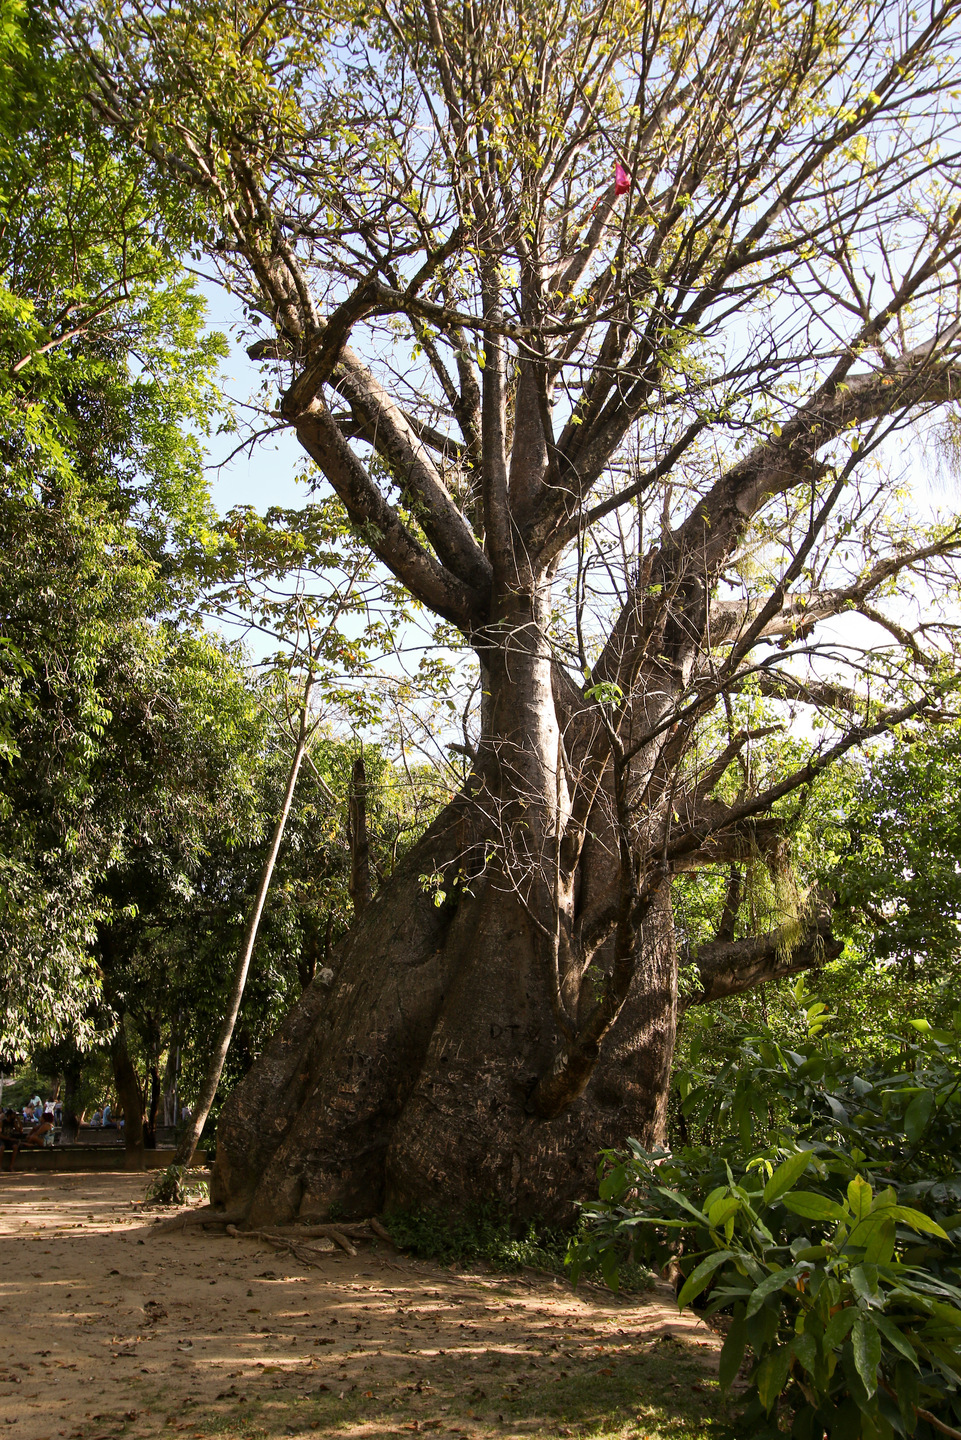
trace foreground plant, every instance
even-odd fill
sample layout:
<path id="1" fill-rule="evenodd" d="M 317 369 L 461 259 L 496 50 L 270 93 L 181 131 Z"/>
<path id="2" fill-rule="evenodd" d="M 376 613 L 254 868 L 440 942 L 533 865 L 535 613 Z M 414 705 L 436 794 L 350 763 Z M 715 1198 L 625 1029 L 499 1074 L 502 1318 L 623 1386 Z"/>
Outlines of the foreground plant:
<path id="1" fill-rule="evenodd" d="M 729 1315 L 719 1374 L 726 1387 L 742 1372 L 749 1386 L 742 1422 L 754 1434 L 777 1433 L 779 1414 L 800 1440 L 956 1434 L 961 1417 L 961 1212 L 961 1013 L 950 1032 L 917 1021 L 916 1041 L 868 1074 L 853 1075 L 819 1032 L 823 1005 L 809 1005 L 812 1036 L 799 1052 L 778 1051 L 768 1036 L 746 1042 L 710 1092 L 682 1083 L 688 1113 L 728 1098 L 727 1127 L 710 1146 L 650 1152 L 635 1143 L 605 1156 L 599 1201 L 585 1207 L 586 1230 L 569 1257 L 575 1279 L 585 1265 L 598 1265 L 613 1286 L 625 1260 L 680 1268 L 680 1307 L 699 1301 L 707 1313 Z M 749 1103 L 754 1114 L 773 1116 L 764 1150 L 752 1152 L 753 1126 L 739 1127 L 748 1145 L 729 1127 Z"/>

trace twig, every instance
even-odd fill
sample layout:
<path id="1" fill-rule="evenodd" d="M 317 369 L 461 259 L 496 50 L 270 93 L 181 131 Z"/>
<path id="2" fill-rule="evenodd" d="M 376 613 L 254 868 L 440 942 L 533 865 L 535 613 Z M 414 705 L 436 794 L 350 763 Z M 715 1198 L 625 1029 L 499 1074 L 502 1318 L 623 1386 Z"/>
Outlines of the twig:
<path id="1" fill-rule="evenodd" d="M 952 1440 L 961 1440 L 961 1430 L 951 1427 L 925 1408 L 914 1405 L 912 1407 L 917 1417 L 925 1421 L 941 1433 L 947 1436 Z M 891 1398 L 897 1401 L 897 1395 L 894 1389 L 882 1379 L 881 1386 Z"/>

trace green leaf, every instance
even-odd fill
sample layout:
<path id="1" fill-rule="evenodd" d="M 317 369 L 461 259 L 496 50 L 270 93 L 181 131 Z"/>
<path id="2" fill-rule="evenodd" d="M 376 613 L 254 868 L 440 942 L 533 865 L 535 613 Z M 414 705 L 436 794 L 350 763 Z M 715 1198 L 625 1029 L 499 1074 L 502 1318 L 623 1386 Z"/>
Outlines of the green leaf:
<path id="1" fill-rule="evenodd" d="M 920 1369 L 918 1359 L 914 1349 L 890 1318 L 882 1313 L 877 1313 L 874 1317 L 874 1323 L 881 1334 L 891 1346 L 913 1365 L 916 1369 Z"/>
<path id="2" fill-rule="evenodd" d="M 788 1158 L 774 1171 L 764 1188 L 762 1197 L 764 1204 L 770 1204 L 780 1197 L 792 1187 L 804 1172 L 813 1158 L 812 1151 L 803 1151 Z"/>
<path id="3" fill-rule="evenodd" d="M 766 1299 L 792 1281 L 796 1281 L 800 1273 L 800 1267 L 794 1266 L 778 1270 L 766 1277 L 756 1288 L 751 1295 L 748 1301 L 745 1314 L 747 1319 L 758 1312 Z"/>
<path id="4" fill-rule="evenodd" d="M 961 1328 L 961 1309 L 941 1301 L 935 1300 L 931 1305 L 930 1313 L 934 1317 L 956 1328 Z"/>
<path id="5" fill-rule="evenodd" d="M 905 1134 L 909 1142 L 913 1144 L 918 1142 L 926 1129 L 934 1108 L 935 1097 L 932 1091 L 925 1089 L 915 1096 L 908 1106 L 904 1118 L 904 1126 Z"/>
<path id="6" fill-rule="evenodd" d="M 619 1277 L 617 1256 L 613 1248 L 607 1247 L 600 1254 L 600 1265 L 604 1281 L 612 1291 L 617 1293 L 619 1286 Z"/>
<path id="7" fill-rule="evenodd" d="M 894 1218 L 889 1218 L 875 1209 L 868 1221 L 859 1228 L 858 1240 L 865 1245 L 865 1262 L 875 1264 L 889 1264 L 893 1257 L 896 1237 L 896 1224 Z"/>
<path id="8" fill-rule="evenodd" d="M 851 1268 L 850 1279 L 852 1287 L 859 1298 L 869 1304 L 876 1304 L 879 1298 L 878 1292 L 877 1275 L 873 1266 L 858 1265 Z"/>
<path id="9" fill-rule="evenodd" d="M 657 1187 L 659 1193 L 675 1202 L 703 1224 L 708 1224 L 707 1217 L 690 1202 L 685 1196 L 680 1193 L 664 1187 Z"/>
<path id="10" fill-rule="evenodd" d="M 781 1202 L 785 1207 L 803 1218 L 818 1220 L 842 1222 L 848 1218 L 847 1213 L 841 1205 L 816 1192 L 790 1192 L 781 1197 Z"/>
<path id="11" fill-rule="evenodd" d="M 862 1414 L 853 1400 L 849 1399 L 842 1402 L 831 1424 L 831 1440 L 865 1440 Z"/>
<path id="12" fill-rule="evenodd" d="M 741 1201 L 736 1197 L 728 1196 L 716 1201 L 708 1210 L 708 1217 L 711 1227 L 716 1229 L 741 1208 Z"/>
<path id="13" fill-rule="evenodd" d="M 851 1181 L 847 1188 L 848 1205 L 856 1221 L 864 1220 L 871 1212 L 873 1200 L 873 1192 L 871 1187 L 860 1175 L 856 1175 Z"/>
<path id="14" fill-rule="evenodd" d="M 869 1398 L 875 1393 L 877 1386 L 877 1372 L 880 1365 L 882 1350 L 880 1334 L 874 1322 L 875 1318 L 874 1313 L 858 1308 L 852 1329 L 851 1337 L 855 1367 Z"/>
<path id="15" fill-rule="evenodd" d="M 745 1350 L 747 1339 L 746 1325 L 743 1319 L 736 1319 L 731 1325 L 722 1347 L 719 1364 L 719 1381 L 722 1387 L 726 1389 L 730 1387 L 737 1375 Z"/>
<path id="16" fill-rule="evenodd" d="M 895 1205 L 887 1208 L 884 1212 L 885 1216 L 901 1221 L 917 1231 L 935 1236 L 945 1240 L 949 1238 L 946 1231 L 935 1221 L 921 1212 L 910 1207 Z"/>
<path id="17" fill-rule="evenodd" d="M 766 1411 L 770 1412 L 785 1387 L 793 1358 L 791 1346 L 784 1345 L 766 1355 L 757 1368 L 754 1378 L 760 1400 Z"/>
<path id="18" fill-rule="evenodd" d="M 825 1350 L 834 1350 L 842 1345 L 853 1323 L 856 1313 L 856 1307 L 852 1305 L 843 1308 L 831 1316 L 825 1329 L 824 1342 Z"/>
<path id="19" fill-rule="evenodd" d="M 791 1343 L 791 1349 L 806 1370 L 812 1377 L 815 1375 L 818 1361 L 818 1345 L 813 1335 L 803 1332 L 794 1337 Z"/>
<path id="20" fill-rule="evenodd" d="M 895 1369 L 894 1386 L 898 1404 L 908 1435 L 912 1435 L 916 1429 L 917 1419 L 917 1408 L 920 1404 L 920 1384 L 916 1370 L 903 1362 L 899 1362 Z"/>
<path id="21" fill-rule="evenodd" d="M 683 1309 L 706 1288 L 713 1274 L 720 1266 L 733 1257 L 733 1251 L 723 1250 L 711 1254 L 696 1267 L 680 1290 L 677 1299 L 679 1309 Z"/>

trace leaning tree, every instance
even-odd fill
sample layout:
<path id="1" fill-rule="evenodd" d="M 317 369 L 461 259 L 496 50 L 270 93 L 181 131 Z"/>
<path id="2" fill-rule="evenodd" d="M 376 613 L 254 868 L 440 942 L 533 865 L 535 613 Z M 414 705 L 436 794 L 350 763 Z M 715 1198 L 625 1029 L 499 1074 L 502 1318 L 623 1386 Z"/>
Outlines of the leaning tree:
<path id="1" fill-rule="evenodd" d="M 255 1221 L 423 1200 L 451 1204 L 490 1194 L 519 1209 L 563 1211 L 588 1186 L 598 1148 L 630 1133 L 648 1144 L 661 1137 L 679 1001 L 669 885 L 678 871 L 746 862 L 783 866 L 793 811 L 823 766 L 919 710 L 935 713 L 952 682 L 951 610 L 961 522 L 933 505 L 920 435 L 948 436 L 961 381 L 959 278 L 958 0 L 915 8 L 898 0 L 376 0 L 218 6 L 129 0 L 115 7 L 61 6 L 60 34 L 88 71 L 91 102 L 114 135 L 150 157 L 162 203 L 190 209 L 198 254 L 242 302 L 253 356 L 276 383 L 277 411 L 389 575 L 477 659 L 481 702 L 462 786 L 340 945 L 333 982 L 313 984 L 225 1106 L 218 1130 L 217 1193 Z M 791 924 L 753 937 L 719 938 L 689 959 L 701 978 L 684 1003 L 731 994 L 830 953 L 830 930 L 812 900 Z M 796 726 L 783 772 L 760 783 L 749 757 L 762 701 Z"/>

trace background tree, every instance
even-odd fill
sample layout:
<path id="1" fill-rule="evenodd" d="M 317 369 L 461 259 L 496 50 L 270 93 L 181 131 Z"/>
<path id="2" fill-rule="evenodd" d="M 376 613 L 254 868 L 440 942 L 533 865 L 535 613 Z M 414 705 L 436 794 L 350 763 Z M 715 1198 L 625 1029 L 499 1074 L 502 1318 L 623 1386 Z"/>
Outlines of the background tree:
<path id="1" fill-rule="evenodd" d="M 649 1145 L 663 1133 L 677 1010 L 677 965 L 670 905 L 671 877 L 783 846 L 782 802 L 863 741 L 939 701 L 954 680 L 943 600 L 954 593 L 959 517 L 901 507 L 902 446 L 958 395 L 957 0 L 919 12 L 899 3 L 553 3 L 517 8 L 386 2 L 358 15 L 331 2 L 293 10 L 240 6 L 227 18 L 201 4 L 113 10 L 61 6 L 62 41 L 86 63 L 96 113 L 207 216 L 194 238 L 261 333 L 249 353 L 274 367 L 281 414 L 371 550 L 416 602 L 454 629 L 477 660 L 482 698 L 469 778 L 344 941 L 333 993 L 312 985 L 221 1117 L 218 1191 L 256 1219 L 421 1199 L 457 1202 L 486 1189 L 522 1209 L 562 1208 L 590 1182 L 597 1148 L 628 1132 Z M 761 786 L 747 777 L 731 797 L 721 784 L 752 738 L 732 723 L 705 749 L 702 725 L 750 683 L 802 716 L 803 756 Z M 729 994 L 780 972 L 784 951 L 764 935 L 751 945 L 693 956 L 706 995 Z"/>
<path id="2" fill-rule="evenodd" d="M 0 663 L 0 1009 L 4 1051 L 14 1055 L 33 1043 L 92 1033 L 100 982 L 91 947 L 104 916 L 101 877 L 139 840 L 188 816 L 189 776 L 168 771 L 164 820 L 156 809 L 165 750 L 189 694 L 225 662 L 224 648 L 172 628 L 192 588 L 181 557 L 204 542 L 212 521 L 199 444 L 218 396 L 212 381 L 223 342 L 203 332 L 203 305 L 170 256 L 163 229 L 147 199 L 142 167 L 118 163 L 80 106 L 74 67 L 54 58 L 43 18 L 14 3 L 6 7 L 0 41 L 0 186 L 4 216 L 0 232 Z M 117 756 L 142 721 L 139 781 Z M 223 693 L 205 719 L 211 741 L 232 723 Z M 149 794 L 133 795 L 147 770 Z"/>

